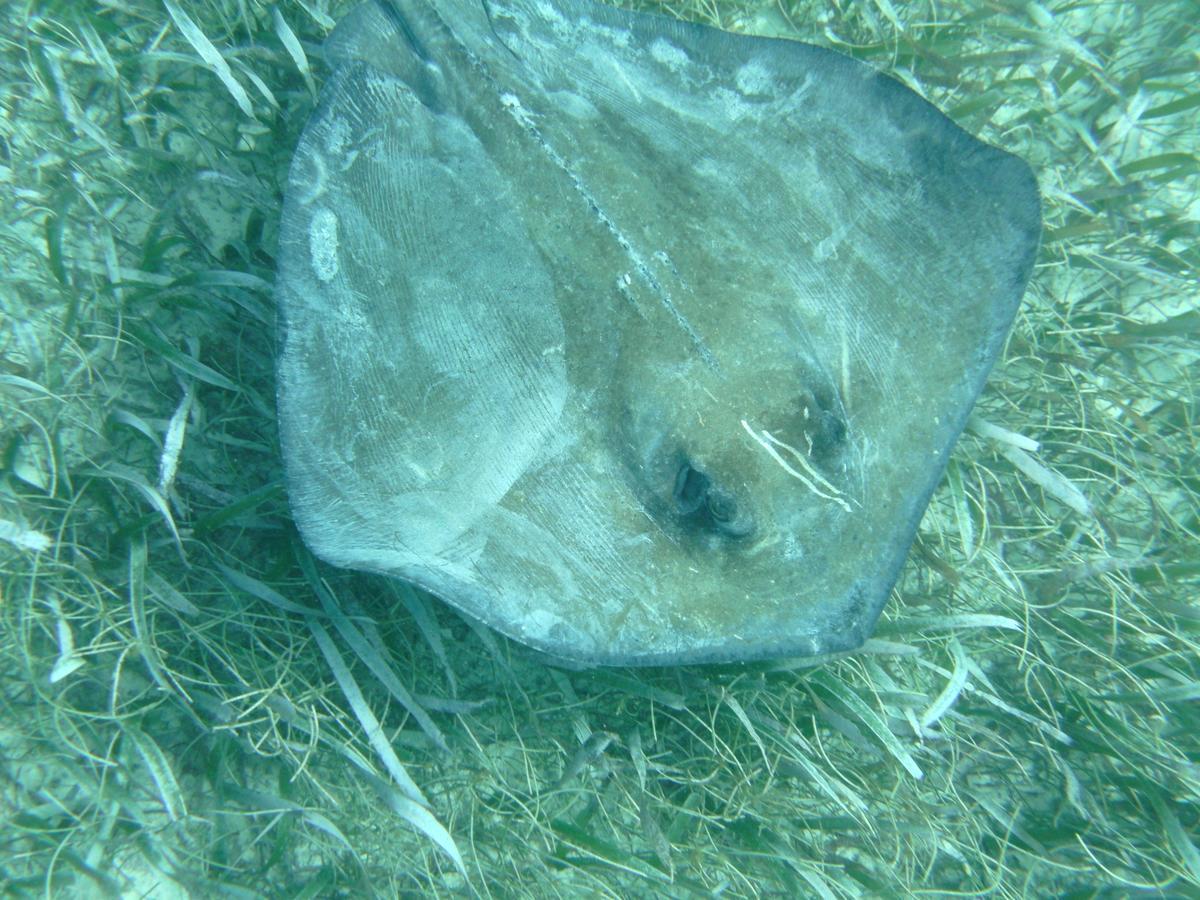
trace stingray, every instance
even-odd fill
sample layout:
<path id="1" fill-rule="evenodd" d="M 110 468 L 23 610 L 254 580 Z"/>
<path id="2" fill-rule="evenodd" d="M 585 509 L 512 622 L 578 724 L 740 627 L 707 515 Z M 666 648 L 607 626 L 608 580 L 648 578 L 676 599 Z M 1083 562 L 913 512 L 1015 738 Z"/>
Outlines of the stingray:
<path id="1" fill-rule="evenodd" d="M 1026 163 L 967 134 L 914 92 L 859 61 L 805 43 L 748 37 L 578 0 L 409 0 L 365 3 L 340 22 L 325 46 L 331 75 L 296 150 L 283 205 L 277 285 L 281 324 L 277 399 L 290 502 L 304 541 L 329 564 L 401 577 L 509 636 L 564 660 L 631 665 L 730 661 L 853 650 L 869 636 L 896 580 L 950 451 L 1006 338 L 1032 267 L 1041 229 L 1037 185 Z"/>

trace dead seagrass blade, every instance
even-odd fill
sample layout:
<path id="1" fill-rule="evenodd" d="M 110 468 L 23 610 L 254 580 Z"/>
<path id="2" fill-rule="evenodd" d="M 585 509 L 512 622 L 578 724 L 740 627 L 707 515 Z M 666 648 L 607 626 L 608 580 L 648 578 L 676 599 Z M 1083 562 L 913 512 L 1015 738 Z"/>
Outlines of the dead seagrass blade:
<path id="1" fill-rule="evenodd" d="M 618 665 L 699 662 L 824 653 L 857 647 L 872 630 L 959 432 L 1009 329 L 1033 263 L 1041 226 L 1035 181 L 1024 162 L 971 138 L 903 85 L 841 55 L 799 43 L 744 37 L 577 0 L 409 0 L 365 3 L 341 23 L 327 45 L 333 73 L 295 154 L 283 213 L 277 286 L 282 320 L 278 404 L 291 503 L 305 541 L 329 563 L 407 578 L 504 633 L 562 658 Z"/>

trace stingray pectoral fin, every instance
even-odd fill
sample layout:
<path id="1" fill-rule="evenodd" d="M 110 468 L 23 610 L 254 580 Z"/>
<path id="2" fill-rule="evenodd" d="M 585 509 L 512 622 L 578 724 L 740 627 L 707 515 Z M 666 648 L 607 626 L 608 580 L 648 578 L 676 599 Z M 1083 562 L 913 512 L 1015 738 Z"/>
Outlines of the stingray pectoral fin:
<path id="1" fill-rule="evenodd" d="M 421 581 L 421 567 L 432 568 L 525 473 L 555 428 L 566 395 L 562 324 L 548 276 L 509 200 L 512 188 L 462 119 L 432 113 L 404 83 L 366 63 L 353 63 L 334 74 L 295 154 L 281 226 L 279 295 L 283 326 L 278 375 L 281 428 L 293 510 L 307 541 L 326 558 L 365 560 L 363 547 L 399 545 L 420 550 L 399 573 Z M 438 498 L 426 515 L 408 515 L 412 497 Z"/>

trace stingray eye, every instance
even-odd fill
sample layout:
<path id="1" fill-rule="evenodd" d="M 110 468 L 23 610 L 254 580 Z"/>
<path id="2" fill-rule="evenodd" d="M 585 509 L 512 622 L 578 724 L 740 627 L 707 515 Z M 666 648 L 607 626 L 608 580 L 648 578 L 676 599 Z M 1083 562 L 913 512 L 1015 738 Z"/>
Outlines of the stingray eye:
<path id="1" fill-rule="evenodd" d="M 829 457 L 843 445 L 847 434 L 847 426 L 840 412 L 840 405 L 832 389 L 817 385 L 801 401 L 801 408 L 804 421 L 805 436 L 810 454 L 817 457 Z"/>
<path id="2" fill-rule="evenodd" d="M 846 425 L 842 418 L 830 410 L 823 410 L 818 417 L 817 426 L 812 436 L 813 451 L 818 454 L 828 453 L 834 450 L 844 442 L 846 435 Z"/>
<path id="3" fill-rule="evenodd" d="M 687 523 L 688 527 L 702 533 L 715 533 L 728 538 L 742 538 L 754 532 L 754 517 L 739 508 L 734 495 L 723 489 L 706 474 L 685 461 L 676 472 L 673 497 L 679 518 Z"/>
<path id="4" fill-rule="evenodd" d="M 729 538 L 742 538 L 751 535 L 755 529 L 753 516 L 739 507 L 733 496 L 718 488 L 714 487 L 709 490 L 706 500 L 707 520 L 710 528 Z"/>
<path id="5" fill-rule="evenodd" d="M 714 490 L 709 492 L 706 501 L 708 515 L 718 527 L 726 525 L 734 521 L 737 515 L 737 505 L 735 500 L 723 491 Z"/>
<path id="6" fill-rule="evenodd" d="M 685 462 L 677 472 L 673 494 L 676 505 L 680 513 L 686 516 L 696 512 L 704 503 L 709 491 L 710 479 L 706 475 Z"/>

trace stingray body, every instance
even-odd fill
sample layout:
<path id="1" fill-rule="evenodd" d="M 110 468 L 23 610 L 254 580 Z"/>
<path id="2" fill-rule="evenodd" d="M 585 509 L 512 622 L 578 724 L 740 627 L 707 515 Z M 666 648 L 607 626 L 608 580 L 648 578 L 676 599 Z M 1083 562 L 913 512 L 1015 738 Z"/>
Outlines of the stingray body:
<path id="1" fill-rule="evenodd" d="M 613 665 L 721 661 L 850 650 L 868 636 L 896 579 L 930 494 L 1010 326 L 1031 269 L 1040 227 L 1036 185 L 1026 164 L 969 136 L 904 86 L 845 56 L 800 43 L 751 38 L 575 0 L 410 0 L 362 5 L 337 27 L 326 48 L 333 73 L 296 152 L 283 210 L 278 285 L 282 322 L 278 401 L 291 504 L 306 542 L 329 563 L 406 578 L 508 635 L 562 658 Z"/>

